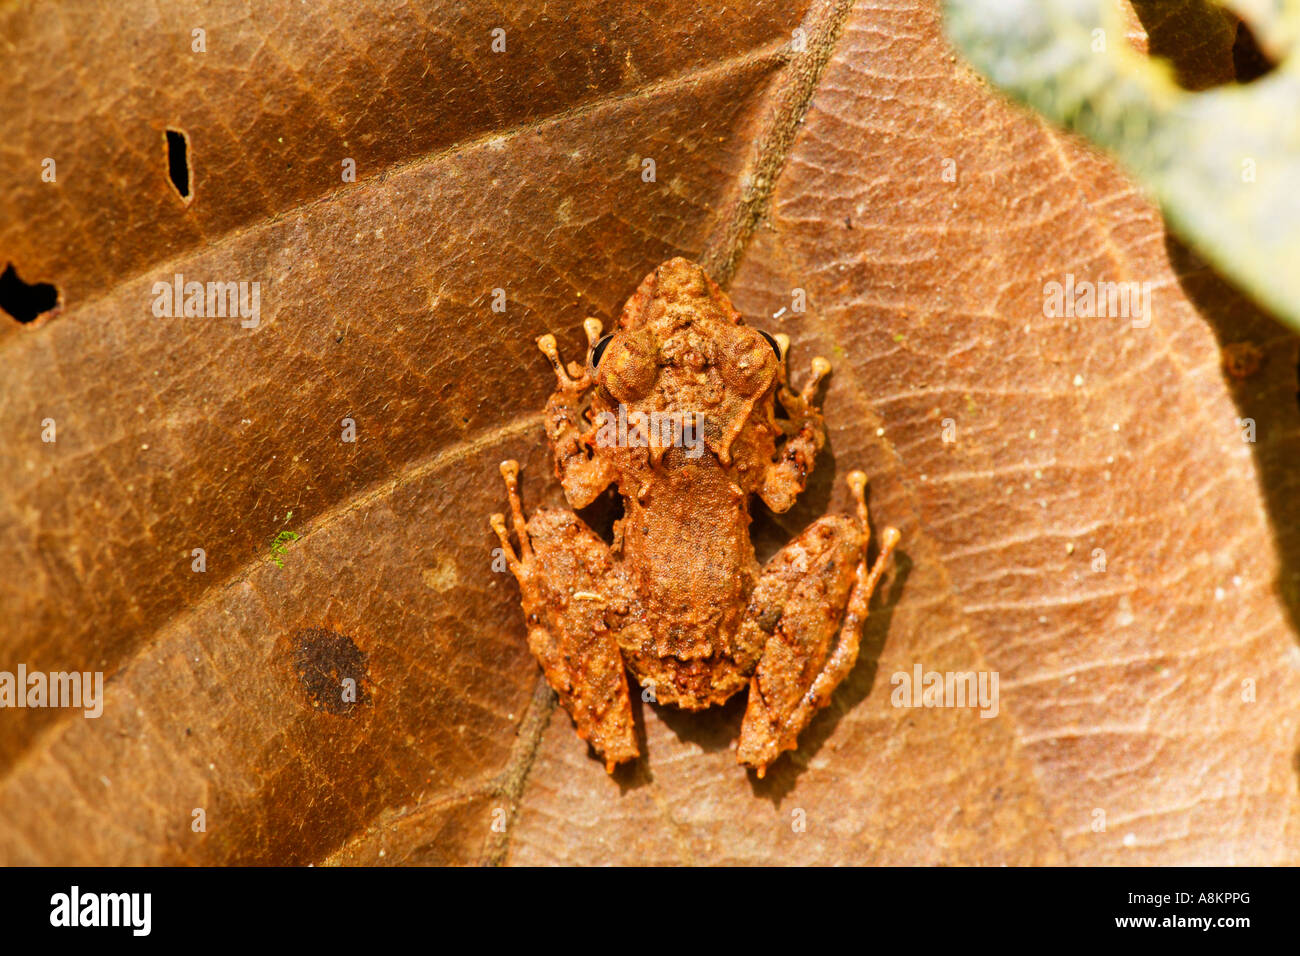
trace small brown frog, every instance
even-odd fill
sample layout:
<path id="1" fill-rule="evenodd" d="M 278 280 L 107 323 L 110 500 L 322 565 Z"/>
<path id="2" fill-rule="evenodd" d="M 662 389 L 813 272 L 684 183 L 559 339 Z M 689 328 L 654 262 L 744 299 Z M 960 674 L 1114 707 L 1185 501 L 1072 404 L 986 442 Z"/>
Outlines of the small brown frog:
<path id="1" fill-rule="evenodd" d="M 846 476 L 857 505 L 857 521 L 843 515 L 822 516 L 760 568 L 749 537 L 749 497 L 756 493 L 773 512 L 786 512 L 802 490 L 825 439 L 823 418 L 812 399 L 830 363 L 815 357 L 810 379 L 797 394 L 786 383 L 787 338 L 749 329 L 723 292 L 697 264 L 675 257 L 647 276 L 623 309 L 616 332 L 604 336 L 599 321 L 587 319 L 588 364 L 563 366 L 552 334 L 537 339 L 559 379 L 544 416 L 557 472 L 570 505 L 583 509 L 614 482 L 625 506 L 609 547 L 572 510 L 541 509 L 525 522 L 518 490 L 518 463 L 501 463 L 519 549 L 512 549 L 503 514 L 490 516 L 522 595 L 530 648 L 579 732 L 605 760 L 607 770 L 639 756 L 626 670 L 658 701 L 694 711 L 721 704 L 748 683 L 749 695 L 736 756 L 761 776 L 782 751 L 796 748 L 797 737 L 855 664 L 869 599 L 901 535 L 886 527 L 876 563 L 868 570 L 865 553 L 870 532 L 861 471 Z M 786 417 L 775 414 L 778 397 Z"/>

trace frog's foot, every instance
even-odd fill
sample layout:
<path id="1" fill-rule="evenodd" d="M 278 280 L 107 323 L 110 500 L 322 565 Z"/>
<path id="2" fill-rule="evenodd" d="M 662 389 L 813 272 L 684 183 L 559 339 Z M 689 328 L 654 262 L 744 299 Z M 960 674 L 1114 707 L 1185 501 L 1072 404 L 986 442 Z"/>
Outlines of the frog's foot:
<path id="1" fill-rule="evenodd" d="M 774 512 L 783 513 L 789 509 L 806 486 L 807 478 L 814 468 L 817 454 L 825 444 L 825 430 L 822 415 L 814 400 L 819 386 L 830 370 L 830 364 L 825 358 L 818 356 L 811 361 L 811 376 L 798 394 L 791 390 L 783 376 L 778 391 L 780 402 L 788 417 L 777 420 L 785 440 L 776 448 L 776 457 L 767 467 L 758 491 L 763 502 Z M 778 339 L 784 368 L 789 339 L 781 335 Z"/>
<path id="2" fill-rule="evenodd" d="M 866 476 L 855 470 L 847 478 L 856 501 L 860 528 L 845 516 L 827 516 L 818 520 L 771 559 L 755 589 L 745 623 L 768 634 L 750 689 L 738 749 L 738 761 L 757 770 L 760 779 L 781 752 L 797 747 L 797 738 L 818 710 L 827 705 L 834 690 L 853 668 L 858 655 L 861 625 L 868 612 L 869 600 L 901 535 L 892 526 L 882 531 L 880 555 L 868 571 L 865 552 L 870 530 L 864 495 Z M 846 607 L 834 641 L 838 608 Z"/>
<path id="3" fill-rule="evenodd" d="M 499 469 L 505 482 L 511 511 L 512 523 L 520 545 L 520 552 L 517 556 L 510 543 L 503 514 L 497 513 L 490 516 L 490 525 L 499 538 L 507 564 L 522 586 L 525 576 L 524 564 L 532 559 L 532 553 L 518 488 L 519 465 L 514 459 L 501 462 Z"/>
<path id="4" fill-rule="evenodd" d="M 591 743 L 611 773 L 617 764 L 639 756 L 624 664 L 615 637 L 605 623 L 607 592 L 611 592 L 609 547 L 572 512 L 561 509 L 542 509 L 525 522 L 518 490 L 518 463 L 506 460 L 500 467 L 507 488 L 514 529 L 519 541 L 518 555 L 511 546 L 503 514 L 492 514 L 490 522 L 502 545 L 508 565 L 519 583 L 528 631 L 528 643 L 547 680 L 574 721 L 579 736 Z"/>
<path id="5" fill-rule="evenodd" d="M 815 356 L 810 362 L 810 376 L 798 393 L 794 392 L 783 375 L 779 388 L 779 395 L 782 405 L 791 417 L 793 430 L 798 431 L 805 420 L 812 420 L 820 417 L 820 409 L 814 404 L 818 389 L 832 369 L 828 360 L 821 356 Z M 781 355 L 781 364 L 784 369 L 789 347 L 788 336 L 780 335 L 777 339 Z"/>
<path id="6" fill-rule="evenodd" d="M 547 333 L 535 340 L 539 348 L 550 362 L 557 378 L 558 387 L 564 392 L 582 391 L 591 383 L 584 364 L 570 361 L 566 366 L 561 359 L 554 335 Z M 594 347 L 602 332 L 602 324 L 598 319 L 590 318 L 584 320 L 584 329 L 588 342 L 588 350 Z"/>
<path id="7" fill-rule="evenodd" d="M 799 397 L 804 404 L 811 406 L 819 386 L 831 369 L 829 361 L 821 356 L 815 356 L 811 363 L 811 376 L 802 389 Z"/>
<path id="8" fill-rule="evenodd" d="M 554 336 L 547 333 L 537 340 L 538 347 L 549 359 L 559 385 L 548 401 L 544 415 L 546 433 L 552 449 L 556 475 L 560 480 L 570 504 L 577 508 L 586 507 L 598 497 L 614 478 L 613 468 L 607 457 L 593 453 L 593 444 L 597 430 L 590 420 L 590 401 L 584 398 L 584 391 L 594 383 L 585 366 L 570 361 L 567 370 L 560 357 Z M 590 318 L 583 322 L 590 349 L 600 338 L 602 327 L 598 319 Z"/>

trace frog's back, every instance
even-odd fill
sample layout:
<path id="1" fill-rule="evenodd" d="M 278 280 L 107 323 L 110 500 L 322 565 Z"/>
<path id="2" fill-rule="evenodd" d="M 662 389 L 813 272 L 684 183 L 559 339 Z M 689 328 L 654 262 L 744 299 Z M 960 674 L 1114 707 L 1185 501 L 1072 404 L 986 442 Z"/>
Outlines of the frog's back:
<path id="1" fill-rule="evenodd" d="M 737 647 L 737 636 L 759 569 L 750 540 L 747 498 L 712 454 L 694 460 L 667 454 L 655 479 L 649 482 L 640 498 L 629 488 L 621 527 L 623 543 L 622 567 L 640 600 L 618 640 L 629 668 L 643 685 L 654 682 L 656 700 L 692 709 L 708 707 L 725 700 L 746 684 L 762 647 Z"/>

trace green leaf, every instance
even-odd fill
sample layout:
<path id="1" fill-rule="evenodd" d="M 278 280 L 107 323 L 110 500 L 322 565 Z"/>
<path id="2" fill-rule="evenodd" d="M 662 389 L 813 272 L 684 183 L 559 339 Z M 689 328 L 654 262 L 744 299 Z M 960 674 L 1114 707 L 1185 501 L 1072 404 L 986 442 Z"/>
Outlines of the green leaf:
<path id="1" fill-rule="evenodd" d="M 1014 98 L 1115 154 L 1160 204 L 1170 227 L 1229 278 L 1286 322 L 1300 329 L 1300 60 L 1294 53 L 1300 30 L 1300 3 L 1295 0 L 1241 0 L 1225 6 L 1247 18 L 1262 47 L 1280 60 L 1278 67 L 1250 85 L 1232 84 L 1194 93 L 1179 87 L 1167 62 L 1147 58 L 1127 44 L 1121 10 L 1111 0 L 945 0 L 947 35 L 981 73 Z"/>

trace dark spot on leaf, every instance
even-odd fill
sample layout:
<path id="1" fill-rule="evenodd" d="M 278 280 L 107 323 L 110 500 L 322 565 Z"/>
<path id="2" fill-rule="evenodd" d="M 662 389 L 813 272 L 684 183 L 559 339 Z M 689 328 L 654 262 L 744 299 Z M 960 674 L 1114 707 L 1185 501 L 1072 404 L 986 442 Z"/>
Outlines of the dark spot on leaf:
<path id="1" fill-rule="evenodd" d="M 336 715 L 351 716 L 359 705 L 367 703 L 369 698 L 365 687 L 367 657 L 349 637 L 325 628 L 315 627 L 300 630 L 293 636 L 291 649 L 295 672 L 309 701 L 314 708 Z"/>
<path id="2" fill-rule="evenodd" d="M 1259 371 L 1265 355 L 1259 348 L 1249 341 L 1242 341 L 1224 345 L 1221 350 L 1221 358 L 1224 369 L 1233 379 L 1242 379 L 1250 377 Z"/>
<path id="3" fill-rule="evenodd" d="M 1191 0 L 1180 5 L 1176 15 L 1171 15 L 1169 0 L 1132 0 L 1132 6 L 1147 34 L 1147 45 L 1150 56 L 1167 61 L 1172 68 L 1175 81 L 1184 89 L 1195 92 L 1234 83 L 1249 83 L 1271 72 L 1275 66 L 1262 51 L 1248 25 L 1238 20 L 1212 0 Z M 1232 31 L 1231 65 L 1227 64 L 1222 45 L 1227 29 Z"/>
<path id="4" fill-rule="evenodd" d="M 18 276 L 13 265 L 9 263 L 0 277 L 0 308 L 22 323 L 29 323 L 41 314 L 54 308 L 58 301 L 58 294 L 55 286 L 47 283 L 26 283 Z"/>
<path id="5" fill-rule="evenodd" d="M 1275 64 L 1264 54 L 1248 25 L 1243 21 L 1238 24 L 1233 50 L 1234 69 L 1238 83 L 1250 83 L 1268 74 L 1275 68 Z"/>

